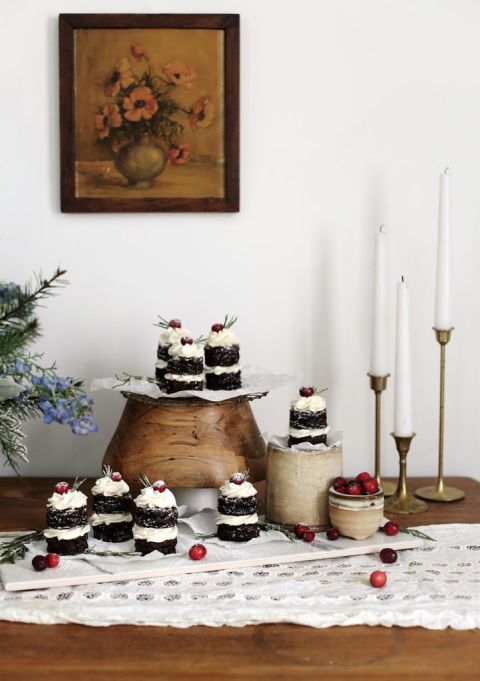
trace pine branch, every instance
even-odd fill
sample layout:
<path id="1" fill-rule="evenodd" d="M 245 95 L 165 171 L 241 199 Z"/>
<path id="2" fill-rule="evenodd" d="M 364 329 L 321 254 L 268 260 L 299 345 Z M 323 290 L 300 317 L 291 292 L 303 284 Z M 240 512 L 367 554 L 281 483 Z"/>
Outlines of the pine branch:
<path id="1" fill-rule="evenodd" d="M 21 320 L 31 316 L 32 306 L 39 305 L 39 302 L 49 296 L 53 295 L 58 287 L 65 285 L 67 282 L 62 278 L 66 271 L 59 268 L 58 267 L 50 279 L 42 279 L 41 275 L 36 276 L 36 284 L 33 289 L 28 283 L 13 299 L 2 304 L 0 314 L 0 324 L 10 323 L 14 320 Z"/>
<path id="2" fill-rule="evenodd" d="M 5 358 L 17 354 L 26 346 L 30 344 L 40 336 L 40 326 L 37 318 L 33 318 L 25 323 L 23 322 L 20 323 L 15 320 L 10 320 L 10 322 L 5 324 L 2 330 L 0 326 L 0 357 Z"/>
<path id="3" fill-rule="evenodd" d="M 21 418 L 10 408 L 0 410 L 0 448 L 6 459 L 6 464 L 10 465 L 14 471 L 18 473 L 21 460 L 28 463 L 27 448 L 24 442 L 25 435 L 21 429 Z"/>

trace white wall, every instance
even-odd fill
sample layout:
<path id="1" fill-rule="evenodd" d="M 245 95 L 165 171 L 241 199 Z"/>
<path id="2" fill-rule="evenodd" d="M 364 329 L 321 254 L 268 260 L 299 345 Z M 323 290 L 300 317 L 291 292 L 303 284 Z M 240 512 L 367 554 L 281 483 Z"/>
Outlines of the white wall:
<path id="1" fill-rule="evenodd" d="M 477 446 L 480 434 L 478 375 L 480 206 L 478 188 L 480 97 L 480 4 L 471 0 L 278 0 L 274 2 L 215 0 L 158 2 L 115 0 L 17 0 L 2 3 L 0 51 L 2 103 L 0 109 L 1 179 L 0 272 L 3 279 L 21 281 L 40 267 L 48 274 L 58 263 L 68 268 L 71 285 L 41 313 L 45 335 L 37 346 L 66 373 L 91 378 L 124 370 L 149 374 L 154 359 L 157 330 L 152 325 L 157 313 L 183 318 L 198 332 L 226 311 L 238 314 L 244 359 L 279 371 L 298 372 L 306 380 L 327 387 L 330 424 L 345 431 L 345 469 L 351 472 L 372 467 L 373 397 L 368 387 L 370 300 L 373 231 L 383 222 L 389 233 L 392 323 L 395 281 L 404 273 L 412 294 L 412 332 L 416 438 L 408 468 L 413 475 L 436 472 L 438 351 L 432 330 L 438 174 L 447 165 L 451 166 L 454 203 L 454 336 L 448 350 L 446 472 L 480 476 Z M 242 44 L 241 212 L 237 215 L 156 214 L 63 215 L 59 212 L 57 16 L 58 12 L 240 12 Z M 86 438 L 73 438 L 64 427 L 28 424 L 31 464 L 22 468 L 24 474 L 51 475 L 95 474 L 124 402 L 118 394 L 97 394 L 96 415 L 101 432 Z M 261 428 L 270 432 L 286 430 L 290 390 L 283 390 L 254 405 Z M 391 438 L 393 385 L 385 398 L 384 467 L 386 473 L 397 472 L 397 459 Z"/>

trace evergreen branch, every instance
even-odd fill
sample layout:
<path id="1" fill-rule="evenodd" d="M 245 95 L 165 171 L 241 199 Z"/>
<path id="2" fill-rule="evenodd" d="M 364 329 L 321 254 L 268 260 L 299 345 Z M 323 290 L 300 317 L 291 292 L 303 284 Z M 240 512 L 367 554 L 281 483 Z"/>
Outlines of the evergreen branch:
<path id="1" fill-rule="evenodd" d="M 27 448 L 24 442 L 25 435 L 21 428 L 21 420 L 18 414 L 11 408 L 0 410 L 0 448 L 6 459 L 6 464 L 10 465 L 14 471 L 18 473 L 19 467 L 21 461 L 28 463 Z"/>
<path id="2" fill-rule="evenodd" d="M 15 537 L 12 539 L 0 543 L 0 564 L 8 563 L 13 564 L 18 560 L 24 558 L 27 549 L 26 545 L 30 542 L 45 539 L 42 531 L 34 530 L 33 532 Z"/>
<path id="3" fill-rule="evenodd" d="M 32 306 L 38 305 L 39 301 L 55 293 L 55 289 L 68 283 L 62 278 L 66 271 L 59 268 L 58 267 L 50 279 L 42 279 L 41 275 L 36 276 L 36 284 L 33 290 L 29 284 L 25 285 L 11 301 L 7 301 L 2 304 L 0 314 L 0 324 L 9 323 L 13 320 L 23 319 L 28 318 L 31 314 Z"/>
<path id="4" fill-rule="evenodd" d="M 25 346 L 30 344 L 40 336 L 40 331 L 38 319 L 34 318 L 29 320 L 25 323 L 12 320 L 9 323 L 5 323 L 3 330 L 0 326 L 0 357 L 5 358 L 20 352 Z"/>

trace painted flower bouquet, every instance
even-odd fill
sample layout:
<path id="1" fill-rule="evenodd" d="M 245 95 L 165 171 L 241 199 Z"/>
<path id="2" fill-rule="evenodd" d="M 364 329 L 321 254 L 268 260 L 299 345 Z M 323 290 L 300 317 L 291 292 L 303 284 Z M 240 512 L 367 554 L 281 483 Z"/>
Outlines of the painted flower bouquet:
<path id="1" fill-rule="evenodd" d="M 215 118 L 214 105 L 208 96 L 199 97 L 187 108 L 175 101 L 175 91 L 179 88 L 190 90 L 195 88 L 197 76 L 193 69 L 177 59 L 167 63 L 161 68 L 159 73 L 155 73 L 145 50 L 141 45 L 132 45 L 130 50 L 135 65 L 126 56 L 119 59 L 103 83 L 103 93 L 109 99 L 99 107 L 95 117 L 95 125 L 99 142 L 109 147 L 115 154 L 115 165 L 132 186 L 143 188 L 150 186 L 154 177 L 161 173 L 168 161 L 173 166 L 183 165 L 190 159 L 191 147 L 182 139 L 185 127 L 183 123 L 188 123 L 193 131 L 209 127 Z"/>
<path id="2" fill-rule="evenodd" d="M 45 424 L 57 423 L 69 426 L 75 435 L 83 435 L 98 430 L 91 413 L 93 401 L 82 391 L 82 381 L 68 377 L 62 377 L 57 374 L 55 364 L 45 368 L 41 363 L 42 355 L 38 353 L 29 353 L 26 347 L 40 336 L 39 322 L 34 313 L 41 301 L 55 292 L 57 288 L 65 283 L 62 278 L 66 271 L 58 269 L 49 280 L 38 277 L 35 286 L 0 283 L 0 452 L 5 456 L 5 463 L 17 471 L 21 461 L 28 462 L 27 453 L 21 421 L 41 415 Z"/>

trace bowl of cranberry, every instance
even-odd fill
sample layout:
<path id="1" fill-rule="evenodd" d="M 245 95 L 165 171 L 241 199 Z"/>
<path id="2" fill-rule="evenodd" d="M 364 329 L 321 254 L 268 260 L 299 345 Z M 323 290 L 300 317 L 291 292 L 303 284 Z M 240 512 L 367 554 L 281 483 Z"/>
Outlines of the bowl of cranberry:
<path id="1" fill-rule="evenodd" d="M 329 490 L 329 512 L 331 524 L 338 529 L 341 535 L 358 540 L 366 539 L 374 534 L 378 529 L 383 518 L 384 500 L 383 490 L 379 487 L 376 479 L 365 472 L 352 479 L 341 477 L 336 478 Z"/>

